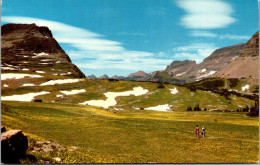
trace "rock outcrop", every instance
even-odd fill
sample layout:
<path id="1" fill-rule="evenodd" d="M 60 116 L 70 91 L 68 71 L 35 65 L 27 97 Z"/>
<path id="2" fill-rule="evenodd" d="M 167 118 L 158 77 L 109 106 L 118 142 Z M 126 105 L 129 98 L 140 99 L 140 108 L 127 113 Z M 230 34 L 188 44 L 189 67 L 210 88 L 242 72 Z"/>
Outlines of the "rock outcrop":
<path id="1" fill-rule="evenodd" d="M 69 57 L 60 46 L 57 41 L 53 38 L 52 34 L 48 27 L 40 27 L 35 24 L 6 24 L 1 27 L 2 32 L 1 51 L 1 62 L 2 66 L 1 68 L 2 72 L 17 72 L 31 72 L 42 73 L 52 75 L 61 75 L 73 77 L 78 78 L 84 78 L 85 76 L 79 69 L 77 66 L 71 63 L 71 59 Z"/>
<path id="2" fill-rule="evenodd" d="M 19 159 L 22 158 L 26 157 L 26 151 L 28 147 L 28 141 L 27 137 L 23 134 L 21 130 L 10 130 L 12 131 L 3 132 L 1 135 L 1 152 L 2 162 L 5 163 L 19 163 Z"/>

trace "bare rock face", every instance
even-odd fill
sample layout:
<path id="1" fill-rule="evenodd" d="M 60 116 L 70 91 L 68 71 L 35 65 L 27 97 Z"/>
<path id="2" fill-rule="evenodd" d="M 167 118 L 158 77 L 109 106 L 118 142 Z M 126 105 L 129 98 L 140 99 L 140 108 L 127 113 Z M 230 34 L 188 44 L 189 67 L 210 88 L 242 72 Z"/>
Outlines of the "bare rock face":
<path id="1" fill-rule="evenodd" d="M 81 72 L 77 66 L 71 63 L 71 59 L 69 57 L 60 46 L 57 41 L 53 38 L 52 34 L 48 27 L 40 27 L 35 24 L 6 24 L 1 27 L 1 35 L 2 39 L 1 44 L 1 62 L 2 66 L 1 68 L 2 72 L 16 71 L 19 72 L 39 72 L 51 75 L 63 75 L 78 78 L 85 78 L 85 75 Z"/>
<path id="2" fill-rule="evenodd" d="M 21 130 L 10 130 L 12 131 L 8 131 L 1 134 L 1 152 L 2 162 L 5 163 L 19 163 L 19 160 L 20 158 L 24 158 L 26 155 L 26 151 L 28 147 L 28 141 L 27 137 L 23 134 Z"/>
<path id="3" fill-rule="evenodd" d="M 175 61 L 164 70 L 168 72 L 174 77 L 183 78 L 189 78 L 195 80 L 199 80 L 210 77 L 211 76 L 222 69 L 240 55 L 240 54 L 245 46 L 245 44 L 237 44 L 237 45 L 221 48 L 214 51 L 211 55 L 204 59 L 202 63 L 198 64 L 197 65 L 195 61 L 184 60 L 186 61 Z"/>
<path id="4" fill-rule="evenodd" d="M 214 77 L 229 78 L 246 78 L 255 79 L 255 80 L 259 79 L 259 32 L 256 32 L 250 40 L 249 40 L 239 56 L 220 71 L 215 74 Z"/>

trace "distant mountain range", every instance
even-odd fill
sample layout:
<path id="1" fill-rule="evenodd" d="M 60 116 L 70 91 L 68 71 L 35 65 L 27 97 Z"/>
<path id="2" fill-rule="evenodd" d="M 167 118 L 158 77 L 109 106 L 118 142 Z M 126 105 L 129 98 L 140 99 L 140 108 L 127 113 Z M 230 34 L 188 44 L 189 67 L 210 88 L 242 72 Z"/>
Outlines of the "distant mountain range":
<path id="1" fill-rule="evenodd" d="M 25 72 L 31 72 L 42 73 L 52 75 L 60 75 L 73 77 L 78 78 L 84 78 L 85 76 L 76 65 L 72 64 L 69 57 L 60 46 L 57 41 L 53 38 L 52 34 L 48 27 L 40 27 L 33 24 L 6 24 L 1 27 L 2 32 L 1 51 L 1 57 L 2 59 L 1 64 L 1 68 L 2 72 L 14 71 Z"/>
<path id="2" fill-rule="evenodd" d="M 135 72 L 125 77 L 116 75 L 111 77 L 105 74 L 97 78 L 94 74 L 86 77 L 90 79 L 112 79 L 117 80 L 140 81 L 159 82 L 177 84 L 183 84 L 200 80 L 211 77 L 232 78 L 245 78 L 258 79 L 259 69 L 259 33 L 257 32 L 245 45 L 244 43 L 222 48 L 216 50 L 199 64 L 194 61 L 185 60 L 183 61 L 174 61 L 163 70 L 150 73 L 146 73 L 142 71 Z M 1 68 L 2 72 L 18 71 L 21 72 L 33 72 L 54 75 L 68 76 L 78 78 L 85 78 L 85 76 L 76 65 L 73 64 L 68 56 L 53 37 L 51 31 L 46 27 L 40 27 L 33 24 L 7 24 L 2 26 L 2 64 Z"/>

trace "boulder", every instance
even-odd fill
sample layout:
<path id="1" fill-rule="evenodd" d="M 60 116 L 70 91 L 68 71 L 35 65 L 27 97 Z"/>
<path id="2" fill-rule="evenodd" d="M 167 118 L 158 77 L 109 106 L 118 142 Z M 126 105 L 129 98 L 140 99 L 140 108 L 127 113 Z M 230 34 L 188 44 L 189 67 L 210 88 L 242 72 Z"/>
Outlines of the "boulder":
<path id="1" fill-rule="evenodd" d="M 26 157 L 26 151 L 28 147 L 28 141 L 27 136 L 24 135 L 21 130 L 10 130 L 12 131 L 3 132 L 1 135 L 1 151 L 2 163 L 19 163 L 19 159 L 22 158 Z"/>
<path id="2" fill-rule="evenodd" d="M 7 129 L 3 126 L 1 126 L 1 133 L 5 132 L 6 130 Z"/>

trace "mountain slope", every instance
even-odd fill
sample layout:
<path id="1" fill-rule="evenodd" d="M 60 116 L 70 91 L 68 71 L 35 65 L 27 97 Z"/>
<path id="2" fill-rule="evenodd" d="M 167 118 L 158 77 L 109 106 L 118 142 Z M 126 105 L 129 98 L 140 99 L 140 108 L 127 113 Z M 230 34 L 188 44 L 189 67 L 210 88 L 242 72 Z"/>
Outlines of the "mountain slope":
<path id="1" fill-rule="evenodd" d="M 125 80 L 138 81 L 149 81 L 150 79 L 150 78 L 149 74 L 146 73 L 142 71 L 137 71 L 139 72 L 133 73 L 131 74 L 126 77 Z"/>
<path id="2" fill-rule="evenodd" d="M 84 78 L 85 76 L 79 69 L 76 65 L 72 64 L 69 57 L 60 46 L 57 41 L 53 37 L 51 31 L 46 27 L 40 27 L 33 24 L 6 24 L 1 27 L 2 33 L 2 39 L 1 43 L 2 47 L 1 49 L 2 53 L 2 66 L 1 68 L 2 72 L 16 71 L 23 72 L 30 72 L 43 73 L 51 75 L 64 75 L 77 78 Z"/>
<path id="3" fill-rule="evenodd" d="M 214 75 L 214 77 L 229 78 L 244 78 L 259 79 L 259 32 L 256 32 L 253 36 L 247 43 L 240 55 L 240 56 L 233 61 L 220 71 Z"/>
<path id="4" fill-rule="evenodd" d="M 243 49 L 245 45 L 246 44 L 237 44 L 237 45 L 221 48 L 214 51 L 211 55 L 204 59 L 202 63 L 198 64 L 197 65 L 195 61 L 187 61 L 189 60 L 181 61 L 177 61 L 171 62 L 173 63 L 164 70 L 168 72 L 174 77 L 185 78 L 191 78 L 194 80 L 198 80 L 202 79 L 207 78 L 219 71 L 236 58 L 240 54 Z"/>

